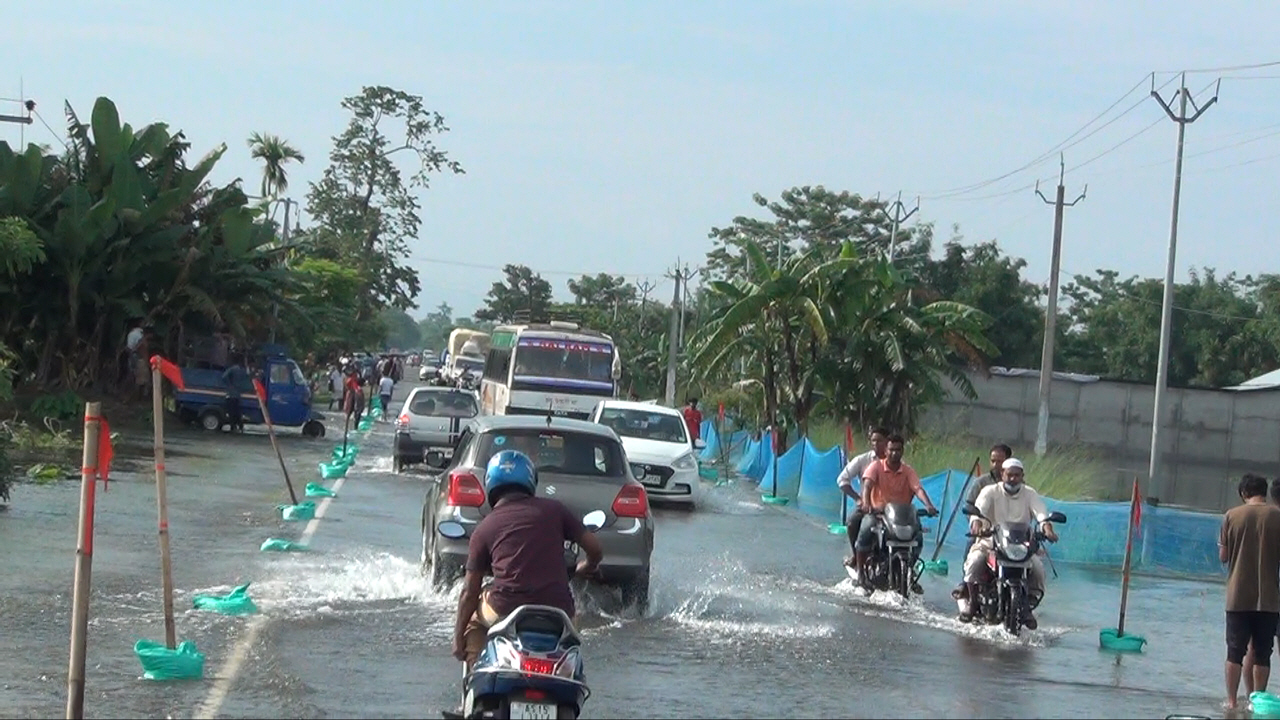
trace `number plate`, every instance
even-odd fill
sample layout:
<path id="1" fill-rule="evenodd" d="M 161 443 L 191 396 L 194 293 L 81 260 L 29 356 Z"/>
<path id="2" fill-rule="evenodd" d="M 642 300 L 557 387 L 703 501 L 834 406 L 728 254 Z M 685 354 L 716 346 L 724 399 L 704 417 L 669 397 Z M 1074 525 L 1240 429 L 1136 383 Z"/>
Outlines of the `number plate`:
<path id="1" fill-rule="evenodd" d="M 512 701 L 510 704 L 510 718 L 517 719 L 554 720 L 556 716 L 557 705 L 544 703 L 534 703 L 518 702 Z"/>

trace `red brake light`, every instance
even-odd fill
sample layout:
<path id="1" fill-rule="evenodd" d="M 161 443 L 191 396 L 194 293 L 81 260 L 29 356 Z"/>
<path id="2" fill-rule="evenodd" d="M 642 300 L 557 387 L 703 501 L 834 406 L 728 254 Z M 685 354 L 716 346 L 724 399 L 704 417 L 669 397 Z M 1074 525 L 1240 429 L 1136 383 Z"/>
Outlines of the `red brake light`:
<path id="1" fill-rule="evenodd" d="M 523 672 L 547 675 L 553 674 L 555 667 L 555 661 L 549 659 L 525 657 L 521 657 L 521 669 Z"/>
<path id="2" fill-rule="evenodd" d="M 621 488 L 612 505 L 612 512 L 619 517 L 644 518 L 648 513 L 647 493 L 641 485 L 629 483 Z"/>
<path id="3" fill-rule="evenodd" d="M 397 419 L 397 424 L 401 427 L 407 427 L 410 422 L 410 417 L 407 412 L 401 414 Z"/>
<path id="4" fill-rule="evenodd" d="M 454 506 L 481 507 L 485 502 L 485 492 L 480 482 L 474 474 L 466 470 L 455 470 L 450 473 L 447 500 L 448 504 Z"/>

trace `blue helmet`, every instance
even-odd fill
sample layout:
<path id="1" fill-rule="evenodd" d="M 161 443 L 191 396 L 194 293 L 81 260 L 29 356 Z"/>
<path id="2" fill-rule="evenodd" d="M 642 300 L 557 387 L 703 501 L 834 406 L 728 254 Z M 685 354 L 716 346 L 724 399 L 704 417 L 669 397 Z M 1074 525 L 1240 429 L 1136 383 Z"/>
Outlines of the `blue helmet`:
<path id="1" fill-rule="evenodd" d="M 537 472 L 535 464 L 524 453 L 514 450 L 504 450 L 492 456 L 487 465 L 485 477 L 485 488 L 486 496 L 491 506 L 496 502 L 496 493 L 513 488 L 518 488 L 531 495 L 536 494 L 537 482 Z"/>

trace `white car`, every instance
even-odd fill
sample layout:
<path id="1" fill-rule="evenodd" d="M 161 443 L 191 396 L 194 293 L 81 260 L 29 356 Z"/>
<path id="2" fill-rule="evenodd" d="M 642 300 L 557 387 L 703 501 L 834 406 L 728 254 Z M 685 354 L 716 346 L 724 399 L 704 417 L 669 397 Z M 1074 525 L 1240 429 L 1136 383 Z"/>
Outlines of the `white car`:
<path id="1" fill-rule="evenodd" d="M 591 413 L 590 420 L 611 427 L 621 440 L 634 476 L 642 483 L 651 499 L 696 505 L 701 495 L 701 483 L 696 452 L 706 446 L 701 440 L 691 441 L 683 416 L 679 410 L 655 404 L 614 400 L 605 400 L 598 403 Z"/>

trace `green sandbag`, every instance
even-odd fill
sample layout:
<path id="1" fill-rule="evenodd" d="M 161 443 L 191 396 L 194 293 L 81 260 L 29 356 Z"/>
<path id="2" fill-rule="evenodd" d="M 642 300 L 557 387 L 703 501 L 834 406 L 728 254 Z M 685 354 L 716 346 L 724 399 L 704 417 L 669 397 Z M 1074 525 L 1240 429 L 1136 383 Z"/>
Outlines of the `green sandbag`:
<path id="1" fill-rule="evenodd" d="M 1249 695 L 1249 708 L 1254 717 L 1272 718 L 1276 718 L 1280 717 L 1280 698 L 1275 695 L 1268 692 L 1256 691 Z"/>
<path id="2" fill-rule="evenodd" d="M 341 445 L 335 447 L 332 454 L 333 461 L 336 462 L 347 460 L 353 460 L 358 456 L 359 448 L 354 444 L 349 444 L 345 453 Z"/>
<path id="3" fill-rule="evenodd" d="M 369 432 L 373 429 L 373 425 L 371 420 L 366 419 L 361 421 L 360 425 L 358 426 L 358 430 L 362 432 Z"/>
<path id="4" fill-rule="evenodd" d="M 375 411 L 382 410 L 382 405 L 381 400 L 379 395 L 374 395 L 371 399 L 371 408 Z"/>
<path id="5" fill-rule="evenodd" d="M 1142 652 L 1143 646 L 1148 643 L 1145 637 L 1127 632 L 1121 636 L 1117 628 L 1106 628 L 1099 632 L 1100 649 L 1118 652 Z"/>
<path id="6" fill-rule="evenodd" d="M 287 552 L 304 552 L 309 549 L 307 545 L 277 538 L 268 538 L 262 545 L 260 550 L 264 552 L 272 551 Z"/>
<path id="7" fill-rule="evenodd" d="M 699 475 L 701 479 L 716 482 L 719 478 L 719 473 L 718 469 L 711 467 L 704 467 L 700 465 L 699 468 Z"/>
<path id="8" fill-rule="evenodd" d="M 323 479 L 333 479 L 345 477 L 346 473 L 350 466 L 349 464 L 339 463 L 319 463 L 319 469 Z"/>
<path id="9" fill-rule="evenodd" d="M 320 484 L 312 482 L 306 485 L 305 490 L 305 497 L 337 498 L 336 493 Z"/>
<path id="10" fill-rule="evenodd" d="M 304 501 L 295 505 L 278 505 L 277 509 L 281 511 L 283 520 L 290 521 L 310 520 L 314 518 L 316 509 L 315 503 L 311 501 Z"/>
<path id="11" fill-rule="evenodd" d="M 145 640 L 138 640 L 134 649 L 144 669 L 143 678 L 150 680 L 198 679 L 203 677 L 205 656 L 197 651 L 194 643 L 190 641 L 183 641 L 173 650 L 163 644 Z"/>
<path id="12" fill-rule="evenodd" d="M 194 595 L 193 604 L 196 609 L 208 610 L 226 615 L 249 615 L 258 613 L 258 608 L 247 593 L 249 583 L 236 588 L 226 595 L 222 596 L 210 595 Z"/>

